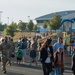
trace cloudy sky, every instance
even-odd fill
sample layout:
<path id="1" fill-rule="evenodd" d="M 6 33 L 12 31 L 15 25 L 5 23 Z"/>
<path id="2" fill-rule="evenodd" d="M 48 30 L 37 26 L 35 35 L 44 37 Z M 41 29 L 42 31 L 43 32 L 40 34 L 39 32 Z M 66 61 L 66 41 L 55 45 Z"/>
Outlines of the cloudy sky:
<path id="1" fill-rule="evenodd" d="M 75 10 L 75 0 L 0 0 L 0 11 L 2 11 L 1 16 L 1 21 L 4 23 L 8 23 L 8 18 L 6 17 L 9 17 L 9 23 L 11 23 L 13 21 L 18 23 L 20 19 L 21 20 L 25 22 L 28 22 L 29 18 L 28 16 L 30 16 L 30 19 L 34 20 L 35 18 L 40 16 L 55 12 L 69 10 Z"/>

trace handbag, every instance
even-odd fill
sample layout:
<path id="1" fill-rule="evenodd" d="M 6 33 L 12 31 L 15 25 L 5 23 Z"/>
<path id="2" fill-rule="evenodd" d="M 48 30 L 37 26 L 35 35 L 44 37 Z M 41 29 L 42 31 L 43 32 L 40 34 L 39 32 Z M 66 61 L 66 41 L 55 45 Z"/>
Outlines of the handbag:
<path id="1" fill-rule="evenodd" d="M 55 66 L 61 67 L 62 66 L 60 61 L 57 61 L 55 64 Z"/>
<path id="2" fill-rule="evenodd" d="M 55 71 L 52 71 L 48 74 L 51 75 L 56 75 Z"/>

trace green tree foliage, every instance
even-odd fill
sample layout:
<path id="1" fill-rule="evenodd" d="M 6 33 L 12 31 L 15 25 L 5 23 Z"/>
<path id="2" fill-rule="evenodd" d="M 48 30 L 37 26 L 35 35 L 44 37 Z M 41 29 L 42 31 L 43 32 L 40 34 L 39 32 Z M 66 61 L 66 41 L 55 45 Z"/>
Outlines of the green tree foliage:
<path id="1" fill-rule="evenodd" d="M 21 21 L 18 23 L 18 29 L 22 31 L 26 30 L 26 23 Z"/>
<path id="2" fill-rule="evenodd" d="M 4 30 L 7 26 L 7 24 L 3 24 L 4 28 Z"/>
<path id="3" fill-rule="evenodd" d="M 49 26 L 50 30 L 56 30 L 60 28 L 62 24 L 61 21 L 62 19 L 60 15 L 56 14 L 56 16 L 55 14 L 51 20 L 50 18 Z"/>
<path id="4" fill-rule="evenodd" d="M 5 29 L 7 25 L 5 24 L 0 23 L 0 31 L 4 31 L 4 29 Z"/>
<path id="5" fill-rule="evenodd" d="M 15 34 L 14 34 L 16 30 L 16 23 L 12 22 L 11 24 L 4 29 L 4 33 L 7 35 L 11 35 L 9 36 L 14 37 Z"/>
<path id="6" fill-rule="evenodd" d="M 34 24 L 31 19 L 30 21 L 27 25 L 27 27 L 26 27 L 28 31 L 32 31 L 33 29 Z"/>
<path id="7" fill-rule="evenodd" d="M 36 33 L 37 29 L 37 25 L 34 25 L 33 28 L 33 29 Z"/>
<path id="8" fill-rule="evenodd" d="M 46 23 L 48 22 L 44 21 L 43 28 L 46 29 L 48 24 Z"/>

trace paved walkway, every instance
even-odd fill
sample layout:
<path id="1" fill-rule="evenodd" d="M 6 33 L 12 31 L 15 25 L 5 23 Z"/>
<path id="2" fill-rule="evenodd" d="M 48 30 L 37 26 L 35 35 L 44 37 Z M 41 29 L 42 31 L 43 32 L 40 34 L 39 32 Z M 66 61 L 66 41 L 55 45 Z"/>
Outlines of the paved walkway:
<path id="1" fill-rule="evenodd" d="M 14 64 L 11 66 L 7 66 L 7 74 L 6 75 L 43 75 L 41 64 L 39 61 L 37 67 L 33 62 L 32 66 L 28 65 L 31 64 L 27 62 L 27 63 L 19 65 L 16 65 L 16 61 L 15 64 Z M 71 57 L 67 54 L 69 53 L 65 52 L 65 62 L 66 62 L 64 75 L 72 75 L 71 66 Z M 0 70 L 0 75 L 4 75 L 1 71 Z"/>
<path id="2" fill-rule="evenodd" d="M 41 64 L 38 64 L 37 66 L 33 63 L 31 67 L 29 64 L 29 63 L 22 64 L 20 65 L 16 65 L 16 63 L 11 66 L 7 66 L 7 74 L 6 75 L 43 75 Z M 64 75 L 72 75 L 72 70 L 71 72 L 70 64 L 66 64 L 65 69 Z M 1 71 L 0 70 L 0 75 L 4 75 Z"/>

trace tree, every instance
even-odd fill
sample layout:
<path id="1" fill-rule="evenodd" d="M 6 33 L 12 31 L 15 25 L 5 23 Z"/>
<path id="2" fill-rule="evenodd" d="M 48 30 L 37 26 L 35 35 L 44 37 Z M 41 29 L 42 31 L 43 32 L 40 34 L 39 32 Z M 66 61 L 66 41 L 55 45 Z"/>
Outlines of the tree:
<path id="1" fill-rule="evenodd" d="M 33 28 L 33 29 L 36 33 L 37 29 L 37 25 L 34 25 Z"/>
<path id="2" fill-rule="evenodd" d="M 22 31 L 26 30 L 26 23 L 21 21 L 18 23 L 18 29 Z"/>
<path id="3" fill-rule="evenodd" d="M 14 22 L 13 22 L 9 25 L 12 25 L 14 28 L 15 31 L 17 28 L 17 24 Z"/>
<path id="4" fill-rule="evenodd" d="M 4 31 L 4 29 L 5 29 L 7 25 L 5 24 L 0 23 L 0 31 Z"/>
<path id="5" fill-rule="evenodd" d="M 55 14 L 51 20 L 50 18 L 49 25 L 50 30 L 56 30 L 60 28 L 62 24 L 61 21 L 62 19 L 60 15 L 56 14 L 56 16 Z"/>
<path id="6" fill-rule="evenodd" d="M 12 22 L 11 24 L 4 29 L 4 33 L 7 35 L 11 35 L 9 36 L 14 37 L 15 34 L 14 34 L 16 30 L 16 23 Z"/>
<path id="7" fill-rule="evenodd" d="M 47 27 L 47 23 L 48 22 L 44 21 L 43 28 L 46 29 Z"/>
<path id="8" fill-rule="evenodd" d="M 7 24 L 3 24 L 3 28 L 5 29 L 7 26 Z M 4 31 L 5 30 L 3 30 L 3 31 Z"/>
<path id="9" fill-rule="evenodd" d="M 48 24 L 46 23 L 48 22 L 44 21 L 43 28 L 46 29 Z"/>
<path id="10" fill-rule="evenodd" d="M 31 19 L 30 21 L 27 26 L 28 27 L 26 27 L 28 31 L 32 31 L 33 29 L 34 24 Z"/>

